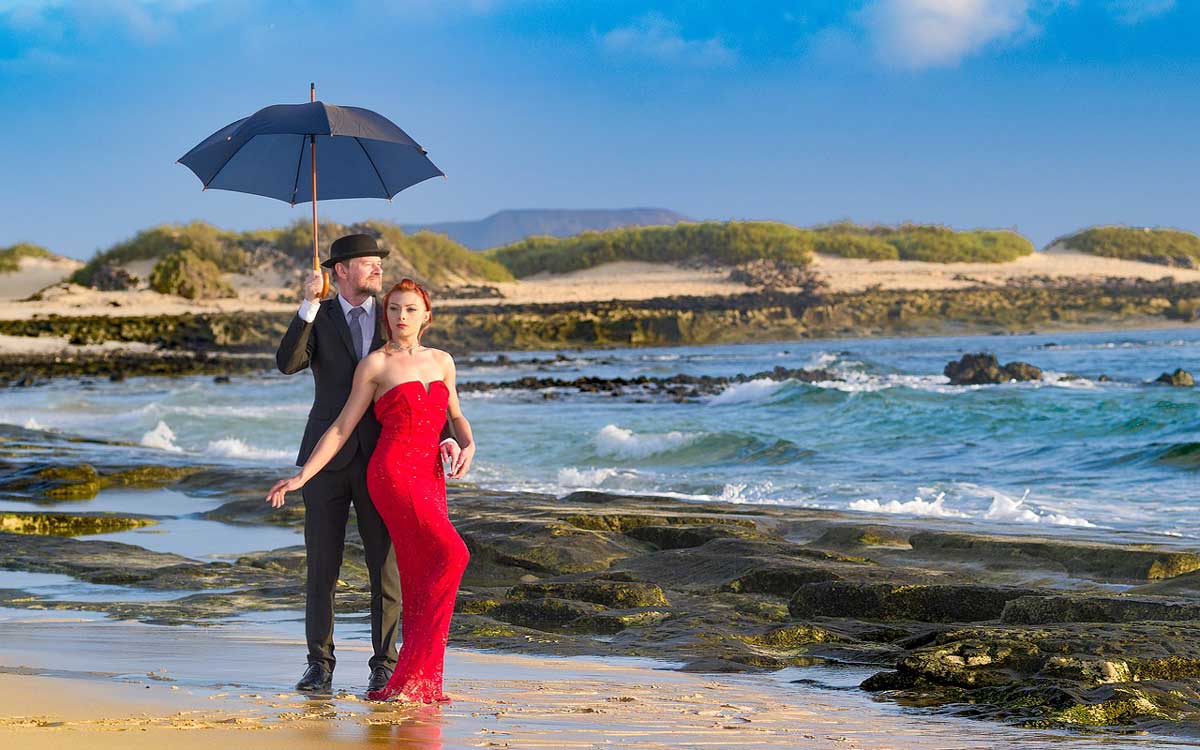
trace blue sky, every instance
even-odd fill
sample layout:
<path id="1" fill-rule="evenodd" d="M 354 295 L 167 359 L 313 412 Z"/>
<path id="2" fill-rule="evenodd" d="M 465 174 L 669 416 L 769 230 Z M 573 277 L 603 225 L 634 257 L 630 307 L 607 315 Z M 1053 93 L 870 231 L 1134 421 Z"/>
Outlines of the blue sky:
<path id="1" fill-rule="evenodd" d="M 374 217 L 406 222 L 480 218 L 502 208 L 667 207 L 701 219 L 774 219 L 805 225 L 846 218 L 866 222 L 932 221 L 958 227 L 1016 227 L 1040 245 L 1083 226 L 1107 222 L 1200 229 L 1200 78 L 1200 3 L 1189 0 L 913 0 L 773 1 L 352 0 L 340 3 L 213 0 L 0 0 L 0 245 L 29 240 L 81 258 L 156 223 L 202 219 L 233 229 L 280 225 L 309 214 L 266 198 L 210 190 L 174 160 L 215 129 L 268 104 L 305 101 L 310 79 L 326 102 L 374 108 L 407 130 L 449 176 L 404 190 L 392 203 L 371 200 L 324 202 L 321 215 L 344 221 Z"/>

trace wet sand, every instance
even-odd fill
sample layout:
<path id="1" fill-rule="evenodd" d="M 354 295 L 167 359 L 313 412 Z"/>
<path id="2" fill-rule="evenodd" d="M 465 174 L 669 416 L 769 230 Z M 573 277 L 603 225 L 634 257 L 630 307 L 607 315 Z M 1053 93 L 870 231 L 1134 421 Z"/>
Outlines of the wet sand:
<path id="1" fill-rule="evenodd" d="M 204 628 L 151 626 L 88 615 L 0 609 L 0 744 L 9 748 L 184 748 L 222 746 L 234 748 L 382 747 L 436 749 L 479 747 L 546 748 L 860 748 L 864 749 L 1040 747 L 1167 747 L 1170 740 L 1142 737 L 1098 739 L 1025 730 L 933 716 L 874 701 L 860 693 L 788 682 L 809 671 L 788 670 L 768 676 L 688 674 L 648 660 L 538 657 L 449 649 L 446 688 L 454 702 L 441 707 L 373 703 L 362 701 L 369 648 L 361 638 L 340 633 L 334 697 L 307 697 L 288 689 L 303 667 L 303 644 L 295 618 L 279 626 L 257 627 L 242 623 Z"/>

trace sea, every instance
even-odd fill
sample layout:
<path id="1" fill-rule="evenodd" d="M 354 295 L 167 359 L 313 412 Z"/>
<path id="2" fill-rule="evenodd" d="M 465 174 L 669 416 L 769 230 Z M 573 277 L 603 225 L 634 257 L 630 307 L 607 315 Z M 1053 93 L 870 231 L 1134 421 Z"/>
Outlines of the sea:
<path id="1" fill-rule="evenodd" d="M 527 376 L 551 378 L 756 374 L 781 367 L 825 369 L 837 377 L 814 383 L 759 378 L 730 385 L 717 393 L 682 402 L 633 390 L 615 395 L 578 392 L 570 388 L 480 390 L 461 394 L 479 449 L 467 481 L 484 488 L 565 495 L 578 490 L 675 497 L 692 501 L 834 509 L 869 516 L 956 519 L 987 529 L 1041 535 L 1111 529 L 1166 544 L 1194 545 L 1200 534 L 1200 389 L 1154 384 L 1160 373 L 1200 367 L 1200 329 L 1178 328 L 1013 335 L 808 340 L 740 345 L 489 353 L 462 359 L 458 382 L 503 383 Z M 219 382 L 212 376 L 133 378 L 123 381 L 60 379 L 33 387 L 0 389 L 0 423 L 134 444 L 178 461 L 277 468 L 281 478 L 290 474 L 313 394 L 312 375 L 264 372 Z M 1043 368 L 1042 380 L 994 385 L 955 386 L 942 374 L 946 363 L 972 352 L 993 352 L 1002 363 L 1017 360 Z"/>

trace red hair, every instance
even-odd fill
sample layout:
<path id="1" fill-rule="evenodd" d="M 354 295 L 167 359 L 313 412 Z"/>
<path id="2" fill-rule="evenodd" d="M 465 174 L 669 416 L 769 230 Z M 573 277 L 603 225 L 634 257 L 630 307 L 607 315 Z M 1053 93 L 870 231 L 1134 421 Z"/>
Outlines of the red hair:
<path id="1" fill-rule="evenodd" d="M 424 288 L 411 278 L 406 277 L 392 287 L 385 296 L 383 302 L 383 312 L 386 323 L 387 337 L 390 343 L 394 337 L 393 328 L 390 321 L 387 317 L 387 312 L 390 301 L 393 296 L 403 292 L 414 292 L 421 298 L 431 319 L 421 325 L 417 337 L 419 342 L 421 336 L 432 320 L 432 307 L 429 295 Z"/>

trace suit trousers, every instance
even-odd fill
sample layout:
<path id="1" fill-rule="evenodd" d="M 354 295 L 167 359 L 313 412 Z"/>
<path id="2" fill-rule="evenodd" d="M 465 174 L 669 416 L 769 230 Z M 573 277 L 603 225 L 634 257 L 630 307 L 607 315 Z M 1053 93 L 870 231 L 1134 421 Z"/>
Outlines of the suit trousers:
<path id="1" fill-rule="evenodd" d="M 351 505 L 355 508 L 358 530 L 363 544 L 370 583 L 370 612 L 373 655 L 369 662 L 371 669 L 382 665 L 393 669 L 397 660 L 396 643 L 400 614 L 400 585 L 394 550 L 387 529 L 370 498 L 366 483 L 366 458 L 360 448 L 346 467 L 318 472 L 301 490 L 306 510 L 304 531 L 307 565 L 306 590 L 306 633 L 309 664 L 322 662 L 331 672 L 335 665 L 333 637 L 334 621 L 334 595 L 342 564 L 346 529 Z"/>

